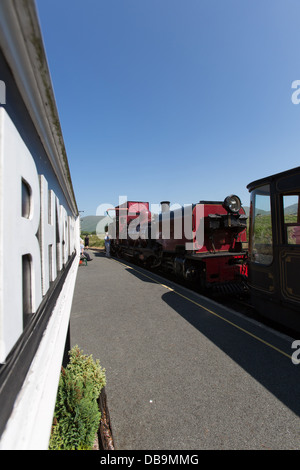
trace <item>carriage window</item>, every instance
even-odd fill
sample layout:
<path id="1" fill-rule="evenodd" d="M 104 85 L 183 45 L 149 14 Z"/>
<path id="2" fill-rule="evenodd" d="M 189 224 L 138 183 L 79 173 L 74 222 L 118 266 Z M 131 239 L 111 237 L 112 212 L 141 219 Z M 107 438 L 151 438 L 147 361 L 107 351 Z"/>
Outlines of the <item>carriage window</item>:
<path id="1" fill-rule="evenodd" d="M 271 264 L 273 259 L 272 222 L 271 211 L 270 189 L 269 185 L 264 185 L 252 191 L 251 196 L 251 239 L 251 260 L 256 263 L 267 265 Z"/>
<path id="2" fill-rule="evenodd" d="M 284 221 L 285 239 L 286 244 L 300 244 L 300 196 L 299 194 L 293 195 L 284 195 L 283 198 Z"/>

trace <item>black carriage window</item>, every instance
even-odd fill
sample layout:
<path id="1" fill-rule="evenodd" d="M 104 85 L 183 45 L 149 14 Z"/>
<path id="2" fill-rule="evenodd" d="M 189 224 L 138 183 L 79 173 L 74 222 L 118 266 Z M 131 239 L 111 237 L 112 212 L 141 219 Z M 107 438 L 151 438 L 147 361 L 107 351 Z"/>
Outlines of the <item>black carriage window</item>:
<path id="1" fill-rule="evenodd" d="M 272 226 L 270 190 L 270 185 L 264 185 L 254 190 L 251 194 L 252 227 L 251 228 L 252 235 L 251 246 L 251 259 L 253 262 L 265 265 L 270 265 L 273 260 L 273 249 Z"/>
<path id="2" fill-rule="evenodd" d="M 284 223 L 285 240 L 285 244 L 286 243 L 290 245 L 300 244 L 300 194 L 292 194 L 282 196 L 283 198 Z"/>

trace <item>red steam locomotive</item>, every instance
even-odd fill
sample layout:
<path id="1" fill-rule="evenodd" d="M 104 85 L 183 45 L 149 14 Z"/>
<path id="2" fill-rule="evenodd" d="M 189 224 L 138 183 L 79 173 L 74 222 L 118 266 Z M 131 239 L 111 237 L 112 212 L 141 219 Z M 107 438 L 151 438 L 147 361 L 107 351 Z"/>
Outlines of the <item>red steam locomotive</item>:
<path id="1" fill-rule="evenodd" d="M 224 202 L 216 201 L 204 201 L 172 210 L 168 201 L 161 202 L 161 214 L 151 214 L 148 202 L 128 201 L 114 208 L 116 215 L 114 221 L 109 227 L 109 231 L 111 239 L 111 251 L 113 255 L 129 258 L 142 264 L 149 268 L 157 268 L 173 273 L 186 280 L 197 284 L 202 292 L 206 292 L 210 289 L 224 293 L 238 293 L 245 289 L 247 272 L 247 253 L 246 249 L 247 241 L 246 230 L 247 218 L 239 197 L 232 195 L 225 198 Z"/>

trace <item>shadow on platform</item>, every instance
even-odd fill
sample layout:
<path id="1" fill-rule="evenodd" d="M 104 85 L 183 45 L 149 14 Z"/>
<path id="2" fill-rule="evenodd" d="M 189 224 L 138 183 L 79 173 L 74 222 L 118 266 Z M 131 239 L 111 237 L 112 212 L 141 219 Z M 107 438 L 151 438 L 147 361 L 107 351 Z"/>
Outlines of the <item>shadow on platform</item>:
<path id="1" fill-rule="evenodd" d="M 162 295 L 162 300 L 219 348 L 286 406 L 293 411 L 296 415 L 300 416 L 300 366 L 294 365 L 289 358 L 248 334 L 208 312 L 206 309 L 217 310 L 220 315 L 229 310 L 224 307 L 213 302 L 203 296 L 203 304 L 206 308 L 201 308 L 201 306 L 189 301 L 175 292 L 170 291 Z M 117 259 L 117 261 L 125 265 L 128 272 L 144 282 L 156 284 L 161 282 L 151 279 L 151 271 L 148 275 L 138 271 L 138 266 L 130 267 L 126 261 Z M 105 257 L 105 252 L 96 255 Z M 292 355 L 293 350 L 289 351 Z"/>

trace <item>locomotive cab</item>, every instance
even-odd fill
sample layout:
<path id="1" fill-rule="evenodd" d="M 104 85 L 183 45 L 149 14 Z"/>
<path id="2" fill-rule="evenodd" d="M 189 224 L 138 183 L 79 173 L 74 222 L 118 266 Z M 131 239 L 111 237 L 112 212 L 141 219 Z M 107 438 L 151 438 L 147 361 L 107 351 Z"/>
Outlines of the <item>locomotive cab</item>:
<path id="1" fill-rule="evenodd" d="M 247 187 L 250 192 L 250 221 L 249 244 L 249 276 L 248 280 L 250 288 L 251 301 L 260 313 L 276 322 L 300 332 L 300 293 L 299 274 L 300 252 L 300 167 L 252 182 Z"/>

